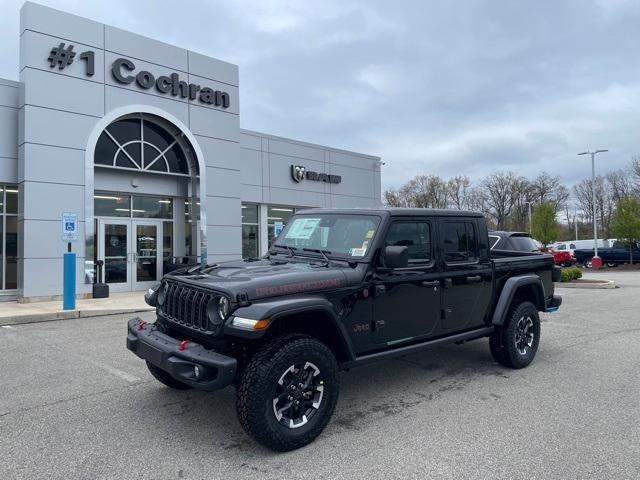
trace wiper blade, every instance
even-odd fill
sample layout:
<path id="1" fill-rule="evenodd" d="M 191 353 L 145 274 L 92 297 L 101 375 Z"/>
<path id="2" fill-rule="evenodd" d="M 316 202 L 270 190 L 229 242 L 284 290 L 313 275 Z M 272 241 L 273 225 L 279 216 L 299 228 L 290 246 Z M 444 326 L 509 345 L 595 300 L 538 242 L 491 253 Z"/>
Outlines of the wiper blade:
<path id="1" fill-rule="evenodd" d="M 288 252 L 290 257 L 293 257 L 294 255 L 294 251 L 298 250 L 298 248 L 296 247 L 286 245 L 278 244 L 273 244 L 274 247 L 277 247 L 286 249 Z"/>
<path id="2" fill-rule="evenodd" d="M 303 251 L 306 251 L 316 253 L 320 253 L 323 257 L 328 266 L 329 262 L 330 264 L 330 260 L 327 256 L 327 254 L 331 254 L 332 252 L 331 251 L 313 248 L 303 248 Z"/>

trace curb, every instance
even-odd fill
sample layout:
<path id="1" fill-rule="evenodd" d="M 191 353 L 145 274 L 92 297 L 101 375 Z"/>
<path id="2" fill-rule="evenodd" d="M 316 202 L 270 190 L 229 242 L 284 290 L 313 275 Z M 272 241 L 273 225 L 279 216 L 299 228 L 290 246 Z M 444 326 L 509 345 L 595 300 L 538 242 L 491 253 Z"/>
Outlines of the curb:
<path id="1" fill-rule="evenodd" d="M 556 283 L 556 288 L 563 288 L 586 289 L 612 289 L 619 288 L 613 280 L 604 280 L 599 283 L 582 283 L 562 282 Z"/>
<path id="2" fill-rule="evenodd" d="M 156 308 L 149 307 L 147 308 L 119 309 L 108 309 L 82 310 L 62 311 L 45 313 L 29 314 L 4 317 L 0 317 L 0 326 L 11 325 L 16 325 L 54 321 L 82 318 L 87 318 L 110 315 L 127 314 L 154 311 Z"/>

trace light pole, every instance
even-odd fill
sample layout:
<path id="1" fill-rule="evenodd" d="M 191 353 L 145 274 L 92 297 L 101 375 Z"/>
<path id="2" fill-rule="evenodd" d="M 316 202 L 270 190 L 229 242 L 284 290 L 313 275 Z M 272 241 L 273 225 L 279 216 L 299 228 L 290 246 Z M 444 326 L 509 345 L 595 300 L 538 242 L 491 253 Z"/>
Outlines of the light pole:
<path id="1" fill-rule="evenodd" d="M 592 168 L 592 182 L 591 186 L 592 192 L 592 200 L 593 220 L 594 242 L 594 256 L 592 260 L 592 264 L 593 268 L 598 269 L 601 265 L 600 259 L 598 256 L 597 233 L 596 208 L 595 185 L 595 155 L 599 153 L 609 152 L 606 148 L 593 151 L 587 151 L 579 153 L 578 155 L 584 155 L 588 154 L 591 156 Z"/>
<path id="2" fill-rule="evenodd" d="M 528 208 L 528 214 L 529 232 L 531 236 L 532 234 L 532 202 L 528 201 L 526 201 L 525 204 L 527 204 Z"/>

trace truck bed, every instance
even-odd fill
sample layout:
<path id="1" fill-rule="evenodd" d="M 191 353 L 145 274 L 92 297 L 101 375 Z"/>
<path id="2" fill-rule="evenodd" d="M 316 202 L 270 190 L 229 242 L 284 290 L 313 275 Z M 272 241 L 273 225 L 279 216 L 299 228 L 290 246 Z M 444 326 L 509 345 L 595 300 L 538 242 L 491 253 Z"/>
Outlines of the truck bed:
<path id="1" fill-rule="evenodd" d="M 542 281 L 546 297 L 552 296 L 554 291 L 553 286 L 553 274 L 555 266 L 555 262 L 553 256 L 545 253 L 498 250 L 491 250 L 491 257 L 494 267 L 494 280 L 496 288 L 501 291 L 506 280 L 512 276 L 528 274 L 535 274 L 539 276 Z"/>

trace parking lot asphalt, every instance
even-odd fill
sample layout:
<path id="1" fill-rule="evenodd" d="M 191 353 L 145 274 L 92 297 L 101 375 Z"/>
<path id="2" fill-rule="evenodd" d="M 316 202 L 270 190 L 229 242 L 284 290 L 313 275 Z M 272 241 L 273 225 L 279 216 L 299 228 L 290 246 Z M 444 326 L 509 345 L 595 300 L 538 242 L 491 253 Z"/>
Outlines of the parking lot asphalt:
<path id="1" fill-rule="evenodd" d="M 0 479 L 266 479 L 371 478 L 568 479 L 640 479 L 640 273 L 610 271 L 594 275 L 615 279 L 621 288 L 613 290 L 558 289 L 565 299 L 559 313 L 544 315 L 540 348 L 534 363 L 525 370 L 510 370 L 493 363 L 486 340 L 442 348 L 355 369 L 341 374 L 341 395 L 332 423 L 314 443 L 297 451 L 278 455 L 255 444 L 245 435 L 235 417 L 233 388 L 211 393 L 169 390 L 151 378 L 142 362 L 124 348 L 127 315 L 57 321 L 0 328 Z"/>

